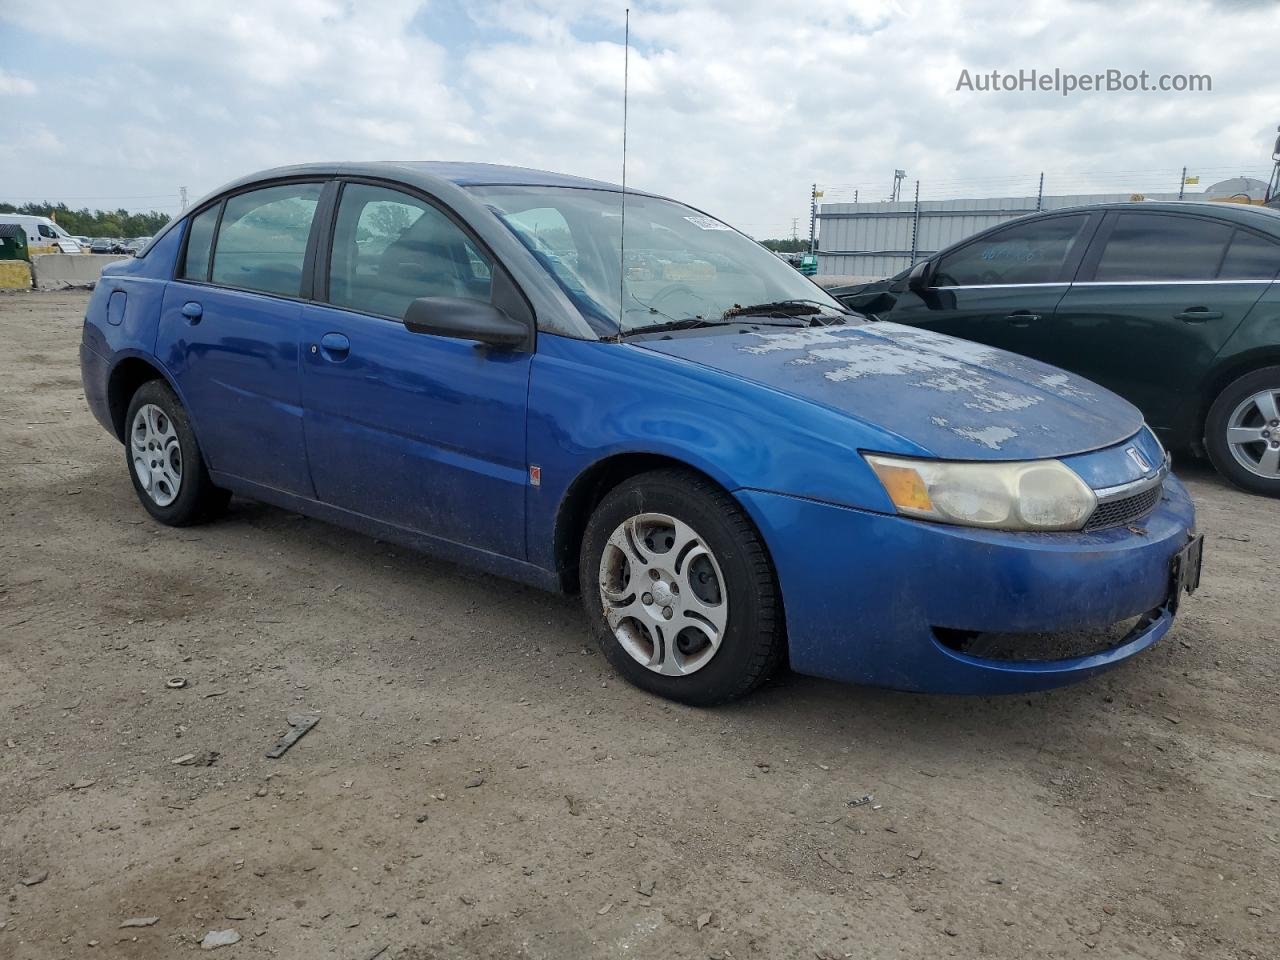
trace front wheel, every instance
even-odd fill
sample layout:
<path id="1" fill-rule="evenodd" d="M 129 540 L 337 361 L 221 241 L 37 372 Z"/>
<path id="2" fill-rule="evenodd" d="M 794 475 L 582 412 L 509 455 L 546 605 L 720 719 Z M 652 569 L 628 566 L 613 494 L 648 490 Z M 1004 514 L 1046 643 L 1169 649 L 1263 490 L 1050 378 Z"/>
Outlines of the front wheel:
<path id="1" fill-rule="evenodd" d="M 1217 470 L 1237 486 L 1258 494 L 1280 497 L 1280 366 L 1271 366 L 1254 371 L 1239 378 L 1226 387 L 1213 402 L 1206 419 L 1204 443 L 1209 457 Z"/>
<path id="2" fill-rule="evenodd" d="M 663 469 L 636 477 L 609 492 L 593 513 L 584 536 L 579 572 L 584 606 L 591 629 L 609 662 L 634 685 L 662 696 L 693 705 L 709 706 L 743 696 L 764 681 L 779 665 L 785 648 L 781 600 L 776 578 L 762 539 L 736 502 L 720 488 L 694 473 Z"/>
<path id="3" fill-rule="evenodd" d="M 230 498 L 229 492 L 215 486 L 210 479 L 185 410 L 174 391 L 162 380 L 151 380 L 140 386 L 131 399 L 126 416 L 125 456 L 135 491 L 145 509 L 157 520 L 170 526 L 186 526 L 212 518 L 225 508 Z"/>

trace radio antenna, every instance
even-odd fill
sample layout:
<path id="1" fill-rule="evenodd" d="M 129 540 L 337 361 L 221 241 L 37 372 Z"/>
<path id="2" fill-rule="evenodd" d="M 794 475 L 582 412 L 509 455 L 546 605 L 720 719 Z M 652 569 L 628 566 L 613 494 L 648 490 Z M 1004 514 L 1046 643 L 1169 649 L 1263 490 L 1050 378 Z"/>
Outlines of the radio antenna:
<path id="1" fill-rule="evenodd" d="M 625 11 L 624 34 L 624 80 L 623 103 L 622 144 L 620 248 L 619 297 L 619 337 L 622 336 L 625 305 L 625 232 L 626 186 L 627 124 L 627 117 L 629 82 L 629 6 Z"/>

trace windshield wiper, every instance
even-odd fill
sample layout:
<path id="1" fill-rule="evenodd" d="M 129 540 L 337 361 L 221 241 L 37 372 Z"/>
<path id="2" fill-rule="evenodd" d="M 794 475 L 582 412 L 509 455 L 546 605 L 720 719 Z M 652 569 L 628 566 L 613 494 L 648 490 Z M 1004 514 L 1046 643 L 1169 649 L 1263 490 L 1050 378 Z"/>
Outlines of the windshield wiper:
<path id="1" fill-rule="evenodd" d="M 631 328 L 623 331 L 622 336 L 626 337 L 636 335 L 680 330 L 737 325 L 734 317 L 708 318 L 694 316 Z M 771 318 L 752 318 L 749 322 L 756 325 L 801 327 L 809 325 L 802 320 L 784 315 Z"/>
<path id="2" fill-rule="evenodd" d="M 723 319 L 751 315 L 782 316 L 798 317 L 819 314 L 826 310 L 845 315 L 853 315 L 851 311 L 820 301 L 801 298 L 790 299 L 747 305 L 736 305 L 722 313 Z"/>

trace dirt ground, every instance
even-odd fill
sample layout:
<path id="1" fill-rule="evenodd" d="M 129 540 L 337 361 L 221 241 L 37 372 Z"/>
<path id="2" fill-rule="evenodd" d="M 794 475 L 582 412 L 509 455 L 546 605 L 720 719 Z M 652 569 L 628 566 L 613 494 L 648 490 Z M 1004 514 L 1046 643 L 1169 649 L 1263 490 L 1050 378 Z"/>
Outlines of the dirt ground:
<path id="1" fill-rule="evenodd" d="M 578 605 L 238 499 L 226 520 L 180 531 L 152 523 L 136 501 L 118 444 L 91 419 L 81 396 L 77 357 L 84 293 L 0 296 L 0 890 L 0 958 L 195 956 L 206 932 L 233 929 L 243 938 L 216 956 L 322 958 L 501 958 L 1280 957 L 1280 695 L 1277 691 L 1280 505 L 1229 489 L 1202 465 L 1183 465 L 1207 536 L 1204 581 L 1172 634 L 1149 653 L 1091 682 L 1043 695 L 990 699 L 905 695 L 784 675 L 744 702 L 707 712 L 660 702 L 616 680 L 587 639 Z M 315 712 L 322 720 L 280 760 L 264 758 L 293 713 Z"/>

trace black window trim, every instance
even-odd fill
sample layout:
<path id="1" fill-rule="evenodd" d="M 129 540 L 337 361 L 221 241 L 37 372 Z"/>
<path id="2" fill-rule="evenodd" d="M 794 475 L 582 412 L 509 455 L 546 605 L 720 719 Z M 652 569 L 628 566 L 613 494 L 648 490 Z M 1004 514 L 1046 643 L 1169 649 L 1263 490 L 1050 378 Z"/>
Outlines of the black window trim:
<path id="1" fill-rule="evenodd" d="M 392 179 L 353 175 L 338 177 L 327 224 L 316 251 L 312 281 L 313 301 L 333 309 L 403 325 L 403 319 L 330 302 L 328 289 L 333 245 L 341 199 L 346 187 L 352 184 L 380 187 L 418 199 L 440 212 L 481 252 L 489 259 L 491 275 L 491 304 L 498 291 L 499 275 L 524 307 L 524 316 L 512 317 L 526 324 L 530 335 L 530 351 L 537 332 L 537 318 L 532 303 L 492 248 L 446 203 L 423 189 Z"/>
<path id="2" fill-rule="evenodd" d="M 297 176 L 258 181 L 221 194 L 184 215 L 182 245 L 170 278 L 174 282 L 191 284 L 197 286 L 252 294 L 301 303 L 314 302 L 314 260 L 317 243 L 317 227 L 322 224 L 321 217 L 332 211 L 326 210 L 325 199 L 333 192 L 336 178 L 330 175 Z M 320 184 L 323 188 L 310 226 L 304 259 L 299 294 L 295 296 L 220 283 L 215 283 L 211 280 L 219 235 L 226 204 L 232 198 L 264 189 L 299 184 Z M 194 218 L 215 206 L 220 206 L 215 226 L 204 281 L 180 276 L 185 268 L 187 252 Z"/>
<path id="3" fill-rule="evenodd" d="M 991 228 L 975 236 L 935 255 L 934 272 L 944 257 L 956 254 L 971 246 L 990 241 L 992 237 L 1008 229 L 1083 215 L 1086 219 L 1078 237 L 1085 242 L 1075 244 L 1060 268 L 1057 279 L 1032 283 L 1012 283 L 968 284 L 939 286 L 930 281 L 930 289 L 943 290 L 997 288 L 1065 286 L 1072 282 L 1094 240 L 1100 222 L 1103 218 L 1101 211 L 1093 211 L 1075 209 L 1018 218 Z"/>
<path id="4" fill-rule="evenodd" d="M 1106 221 L 1095 235 L 1074 282 L 1079 285 L 1100 286 L 1135 285 L 1252 284 L 1272 283 L 1280 274 L 1280 270 L 1271 278 L 1235 278 L 1221 279 L 1219 275 L 1226 256 L 1237 233 L 1242 231 L 1280 247 L 1280 238 L 1226 218 L 1208 215 L 1200 212 L 1165 210 L 1114 209 L 1106 211 Z M 1204 221 L 1232 228 L 1212 277 L 1205 279 L 1182 279 L 1096 280 L 1096 270 L 1111 235 L 1121 216 L 1134 214 Z"/>

